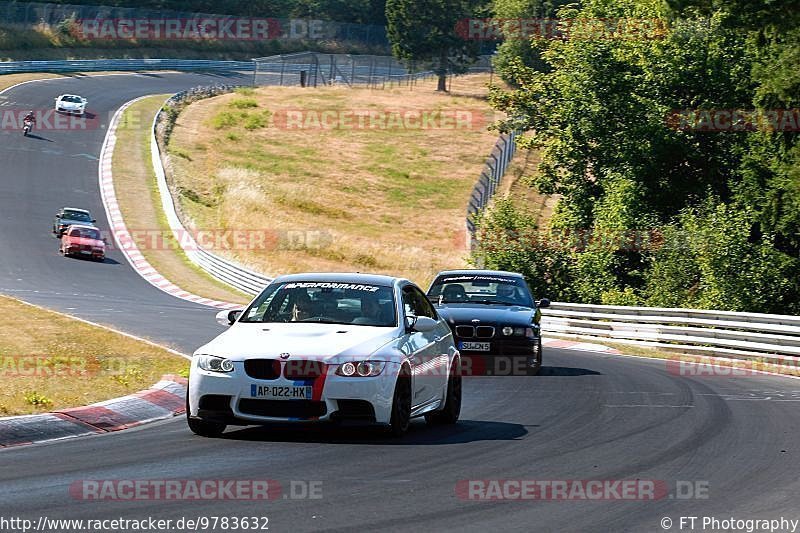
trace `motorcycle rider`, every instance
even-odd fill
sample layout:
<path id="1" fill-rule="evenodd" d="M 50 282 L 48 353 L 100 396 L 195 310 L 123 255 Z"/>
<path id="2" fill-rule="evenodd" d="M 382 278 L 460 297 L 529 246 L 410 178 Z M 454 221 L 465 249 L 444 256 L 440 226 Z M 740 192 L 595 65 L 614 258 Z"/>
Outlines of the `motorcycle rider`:
<path id="1" fill-rule="evenodd" d="M 36 122 L 36 120 L 35 115 L 33 110 L 30 110 L 28 114 L 24 117 L 23 122 L 23 124 L 30 122 L 31 124 L 31 129 L 32 129 Z"/>

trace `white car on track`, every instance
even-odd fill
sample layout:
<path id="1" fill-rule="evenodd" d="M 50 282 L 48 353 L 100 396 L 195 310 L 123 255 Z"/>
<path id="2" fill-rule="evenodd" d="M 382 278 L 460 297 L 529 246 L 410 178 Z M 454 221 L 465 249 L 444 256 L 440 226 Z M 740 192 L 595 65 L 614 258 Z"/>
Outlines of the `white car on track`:
<path id="1" fill-rule="evenodd" d="M 396 436 L 406 432 L 411 418 L 422 416 L 431 424 L 452 424 L 458 420 L 461 403 L 460 357 L 447 324 L 439 315 L 422 290 L 408 280 L 379 275 L 339 274 L 297 274 L 278 277 L 257 296 L 245 310 L 221 311 L 216 319 L 231 328 L 194 352 L 191 364 L 187 402 L 187 418 L 190 429 L 197 434 L 211 437 L 220 435 L 228 425 L 254 425 L 281 422 L 324 422 L 376 424 L 390 428 Z"/>
<path id="2" fill-rule="evenodd" d="M 87 99 L 77 95 L 65 94 L 55 97 L 55 112 L 62 113 L 80 115 L 84 115 L 87 102 Z"/>

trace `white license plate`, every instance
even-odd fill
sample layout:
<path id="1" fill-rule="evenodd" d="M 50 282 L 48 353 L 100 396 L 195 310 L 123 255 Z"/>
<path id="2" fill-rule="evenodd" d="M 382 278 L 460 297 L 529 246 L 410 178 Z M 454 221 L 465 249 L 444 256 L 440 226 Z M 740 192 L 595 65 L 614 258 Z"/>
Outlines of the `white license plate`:
<path id="1" fill-rule="evenodd" d="M 90 255 L 91 253 L 91 251 L 87 250 L 81 250 L 80 253 L 86 255 Z"/>
<path id="2" fill-rule="evenodd" d="M 459 343 L 459 349 L 463 350 L 478 351 L 482 351 L 486 352 L 490 351 L 490 342 L 468 342 L 464 341 Z"/>
<path id="3" fill-rule="evenodd" d="M 313 393 L 313 386 L 291 386 L 269 385 L 263 385 L 251 384 L 250 396 L 253 398 L 281 400 L 311 400 Z"/>

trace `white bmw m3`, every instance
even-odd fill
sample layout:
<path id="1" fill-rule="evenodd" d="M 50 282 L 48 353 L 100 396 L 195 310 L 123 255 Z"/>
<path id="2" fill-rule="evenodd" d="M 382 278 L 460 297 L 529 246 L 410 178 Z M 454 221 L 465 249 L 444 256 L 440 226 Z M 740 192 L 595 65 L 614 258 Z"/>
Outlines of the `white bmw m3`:
<path id="1" fill-rule="evenodd" d="M 460 356 L 449 328 L 422 291 L 408 280 L 385 276 L 361 274 L 296 274 L 278 277 L 244 309 L 218 313 L 218 320 L 231 328 L 197 350 L 192 358 L 187 401 L 187 418 L 190 429 L 196 434 L 211 437 L 220 435 L 228 425 L 252 425 L 282 422 L 323 422 L 373 424 L 388 427 L 396 436 L 406 432 L 411 418 L 422 416 L 431 424 L 453 424 L 458 420 L 461 404 Z"/>

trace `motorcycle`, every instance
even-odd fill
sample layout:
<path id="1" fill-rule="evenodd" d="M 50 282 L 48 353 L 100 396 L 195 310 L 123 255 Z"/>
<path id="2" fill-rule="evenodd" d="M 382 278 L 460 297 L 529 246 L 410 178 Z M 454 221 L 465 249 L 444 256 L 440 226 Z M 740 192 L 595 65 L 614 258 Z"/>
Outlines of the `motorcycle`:
<path id="1" fill-rule="evenodd" d="M 28 135 L 32 129 L 33 125 L 33 121 L 29 119 L 28 119 L 24 121 L 23 132 L 24 137 L 25 136 L 29 136 Z"/>

